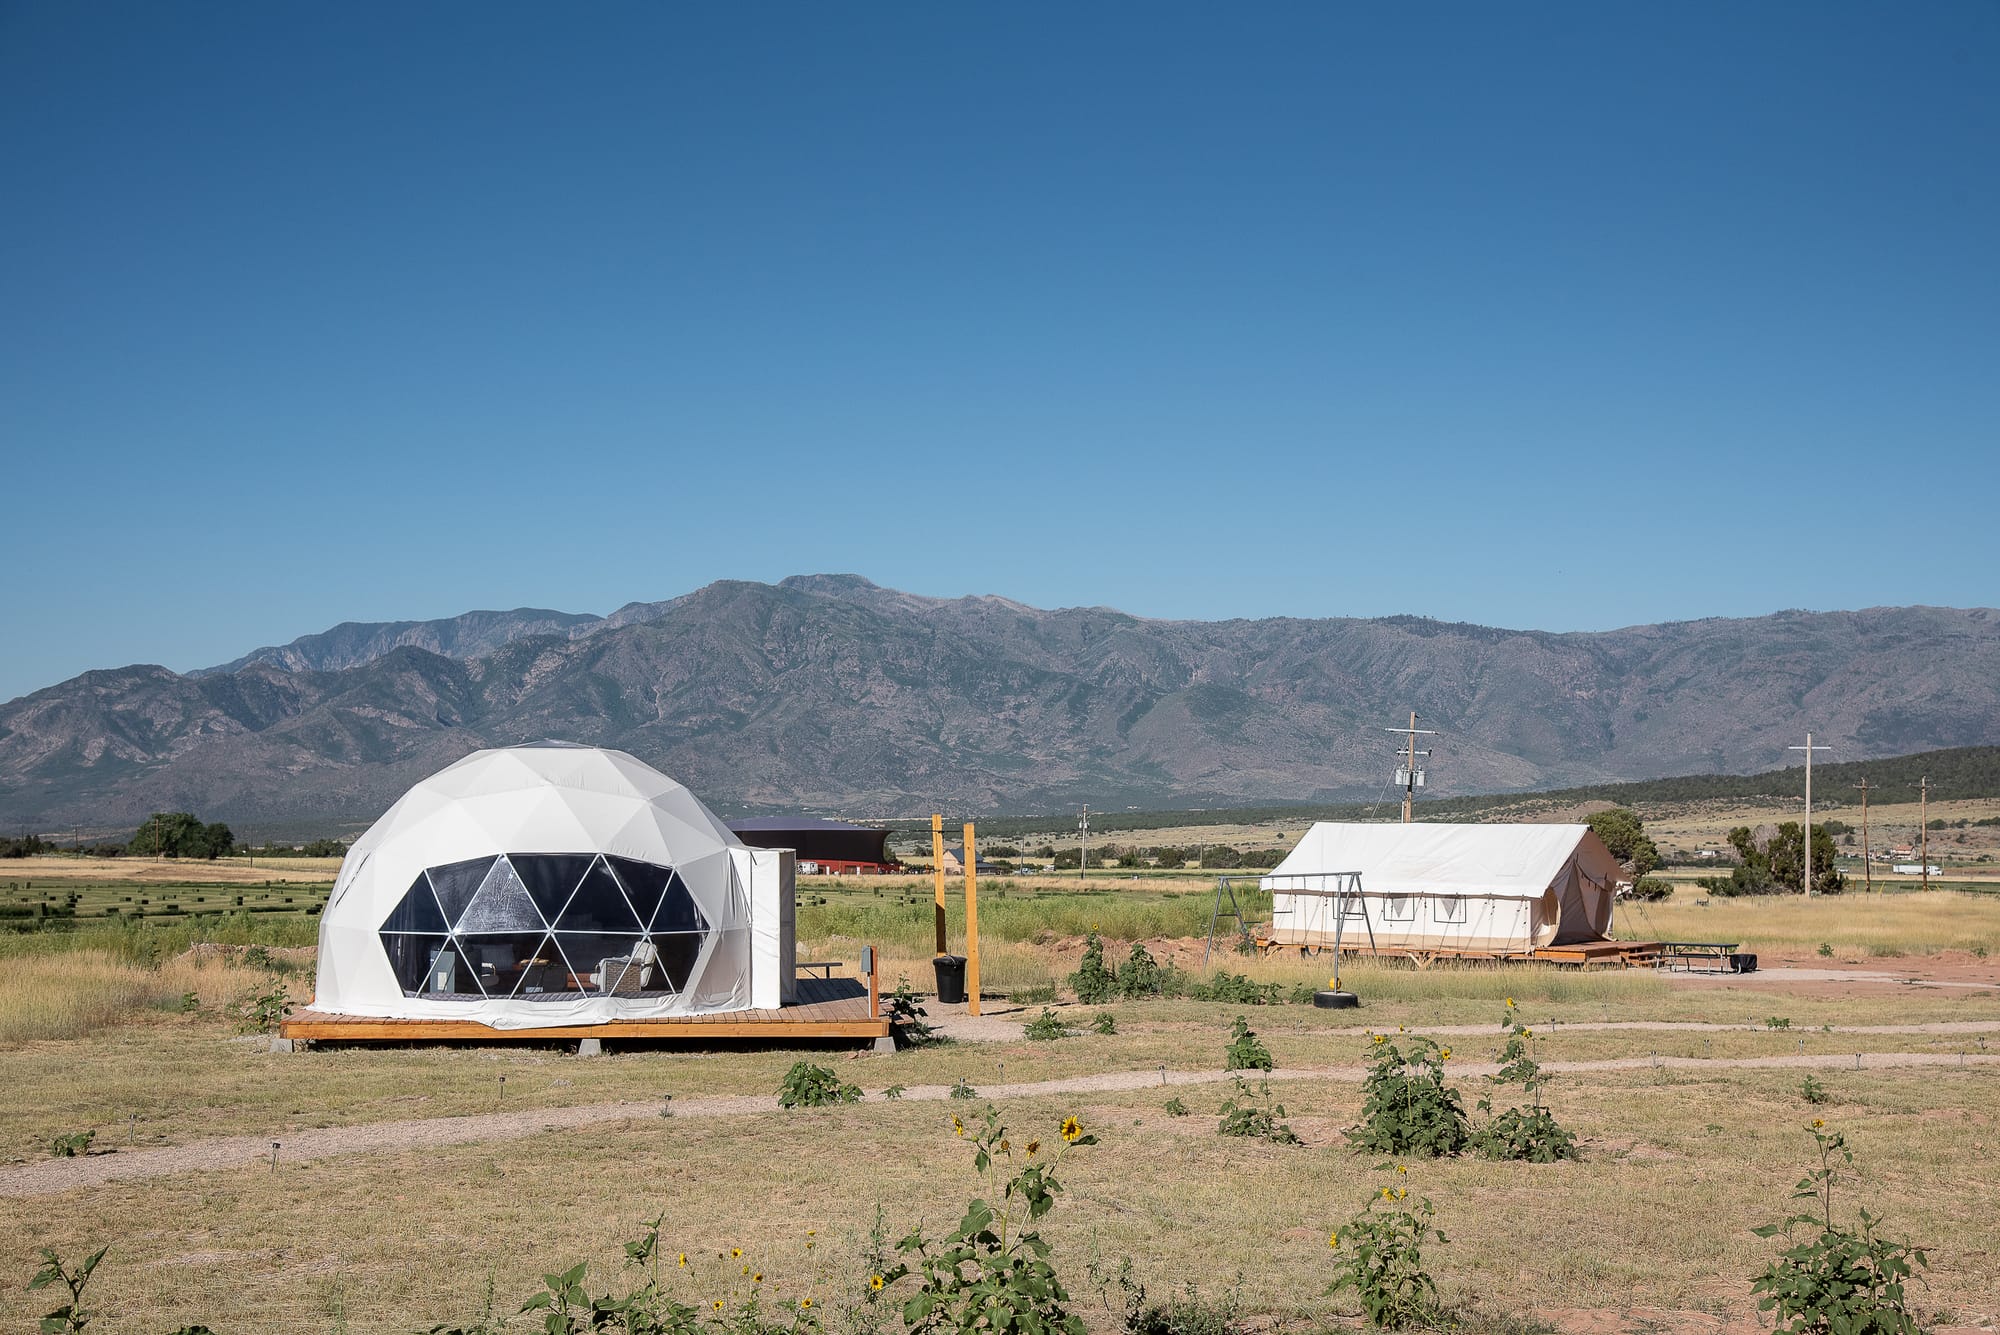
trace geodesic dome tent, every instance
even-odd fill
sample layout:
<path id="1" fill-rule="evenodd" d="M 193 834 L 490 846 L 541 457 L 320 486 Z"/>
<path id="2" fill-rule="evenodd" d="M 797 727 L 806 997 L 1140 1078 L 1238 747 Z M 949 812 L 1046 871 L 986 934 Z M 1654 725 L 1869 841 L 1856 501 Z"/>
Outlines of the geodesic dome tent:
<path id="1" fill-rule="evenodd" d="M 794 1000 L 793 865 L 790 851 L 748 849 L 684 787 L 624 752 L 557 743 L 478 751 L 414 786 L 351 847 L 335 884 L 321 923 L 316 1011 L 393 1018 L 474 1020 L 501 1029 L 551 1027 L 778 1006 Z"/>
<path id="2" fill-rule="evenodd" d="M 1260 885 L 1273 895 L 1272 939 L 1283 945 L 1333 946 L 1337 935 L 1345 949 L 1365 949 L 1371 943 L 1378 950 L 1440 950 L 1502 955 L 1528 953 L 1543 947 L 1605 939 L 1621 866 L 1589 826 L 1560 824 L 1384 824 L 1316 822 Z M 1361 894 L 1333 893 L 1345 873 L 1359 873 Z"/>

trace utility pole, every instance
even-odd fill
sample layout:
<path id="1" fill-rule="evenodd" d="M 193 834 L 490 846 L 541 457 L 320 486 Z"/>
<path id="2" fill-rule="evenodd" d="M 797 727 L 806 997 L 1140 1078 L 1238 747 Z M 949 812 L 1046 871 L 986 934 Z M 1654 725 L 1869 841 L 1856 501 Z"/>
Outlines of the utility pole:
<path id="1" fill-rule="evenodd" d="M 947 926 L 945 892 L 943 822 L 941 813 L 934 813 L 932 820 L 932 854 L 934 885 L 934 925 L 935 953 L 940 956 L 947 954 Z"/>
<path id="2" fill-rule="evenodd" d="M 1872 862 L 1870 856 L 1868 813 L 1868 799 L 1869 785 L 1865 777 L 1861 783 L 1854 786 L 1861 792 L 1862 798 L 1863 843 L 1864 869 L 1867 892 L 1872 893 Z"/>
<path id="3" fill-rule="evenodd" d="M 1407 733 L 1407 744 L 1405 761 L 1400 777 L 1405 785 L 1405 795 L 1402 807 L 1402 823 L 1412 823 L 1414 790 L 1422 776 L 1416 765 L 1418 756 L 1431 756 L 1430 750 L 1418 751 L 1415 741 L 1419 735 L 1437 735 L 1435 730 L 1418 729 L 1416 725 L 1418 718 L 1417 712 L 1411 711 L 1407 728 L 1387 728 L 1383 730 L 1395 733 Z"/>
<path id="4" fill-rule="evenodd" d="M 1805 754 L 1805 810 L 1804 841 L 1804 892 L 1809 898 L 1812 894 L 1811 793 L 1812 754 L 1816 750 L 1831 750 L 1830 746 L 1813 746 L 1812 734 L 1807 732 L 1805 746 L 1791 746 L 1788 750 L 1802 750 Z"/>
<path id="5" fill-rule="evenodd" d="M 1079 884 L 1081 889 L 1087 882 L 1087 838 L 1089 826 L 1087 803 L 1082 808 L 1078 826 L 1080 846 L 1079 867 Z"/>
<path id="6" fill-rule="evenodd" d="M 1920 862 L 1921 888 L 1928 891 L 1929 865 L 1927 847 L 1928 826 L 1927 817 L 1927 775 L 1924 775 L 1918 786 L 1920 790 Z"/>

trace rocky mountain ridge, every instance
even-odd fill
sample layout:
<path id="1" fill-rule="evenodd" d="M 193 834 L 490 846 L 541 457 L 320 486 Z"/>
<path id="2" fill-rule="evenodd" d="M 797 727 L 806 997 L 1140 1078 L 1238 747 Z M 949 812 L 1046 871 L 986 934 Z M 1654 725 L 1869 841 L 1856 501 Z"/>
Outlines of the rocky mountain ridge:
<path id="1" fill-rule="evenodd" d="M 0 706 L 0 819 L 23 828 L 129 827 L 155 809 L 187 809 L 248 826 L 367 822 L 419 777 L 478 747 L 555 737 L 625 748 L 682 780 L 721 810 L 808 809 L 866 815 L 1047 810 L 1075 802 L 1162 807 L 1374 797 L 1394 764 L 1386 732 L 1414 707 L 1436 728 L 1433 792 L 1486 792 L 1701 772 L 1747 773 L 1780 765 L 1808 726 L 1843 759 L 2000 742 L 2000 612 L 1919 607 L 1692 621 L 1592 633 L 1517 631 L 1412 618 L 1157 621 L 1102 608 L 1036 609 L 998 596 L 937 600 L 879 587 L 857 576 L 813 575 L 769 585 L 730 581 L 600 618 L 531 609 L 426 622 L 343 626 L 197 674 L 144 665 L 91 672 Z"/>

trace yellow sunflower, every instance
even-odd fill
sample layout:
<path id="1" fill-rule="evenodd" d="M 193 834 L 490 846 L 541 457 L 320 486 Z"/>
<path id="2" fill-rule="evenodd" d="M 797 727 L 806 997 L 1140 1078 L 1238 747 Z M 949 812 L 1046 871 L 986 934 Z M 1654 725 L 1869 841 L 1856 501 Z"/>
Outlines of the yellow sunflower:
<path id="1" fill-rule="evenodd" d="M 962 1137 L 965 1133 L 965 1126 L 960 1116 L 954 1115 L 952 1119 L 952 1124 L 954 1129 L 955 1135 Z"/>
<path id="2" fill-rule="evenodd" d="M 733 1247 L 730 1252 L 731 1259 L 740 1259 L 743 1254 L 743 1250 L 739 1247 Z"/>
<path id="3" fill-rule="evenodd" d="M 1060 1134 L 1065 1143 L 1074 1143 L 1083 1133 L 1081 1125 L 1077 1118 L 1071 1116 L 1064 1119 L 1060 1127 Z"/>
<path id="4" fill-rule="evenodd" d="M 871 1289 L 879 1291 L 885 1286 L 885 1278 L 880 1274 L 873 1274 L 869 1281 Z"/>
<path id="5" fill-rule="evenodd" d="M 1032 1140 L 1025 1146 L 1025 1152 L 1028 1158 L 1034 1158 L 1038 1153 L 1040 1148 L 1040 1144 L 1039 1140 Z"/>
<path id="6" fill-rule="evenodd" d="M 1329 1247 L 1337 1249 L 1339 1244 L 1339 1233 L 1336 1231 L 1329 1235 L 1328 1242 Z"/>

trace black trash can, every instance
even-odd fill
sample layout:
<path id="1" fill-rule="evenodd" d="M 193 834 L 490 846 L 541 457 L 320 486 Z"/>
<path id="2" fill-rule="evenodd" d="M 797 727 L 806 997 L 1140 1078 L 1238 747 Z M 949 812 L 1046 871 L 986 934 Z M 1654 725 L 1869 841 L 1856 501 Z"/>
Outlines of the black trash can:
<path id="1" fill-rule="evenodd" d="M 1731 971 L 1740 974 L 1752 973 L 1758 971 L 1758 956 L 1753 953 L 1735 953 L 1730 955 Z"/>
<path id="2" fill-rule="evenodd" d="M 937 999 L 941 1003 L 962 1004 L 967 1001 L 966 980 L 966 957 L 946 954 L 935 956 L 933 961 L 936 978 Z"/>

